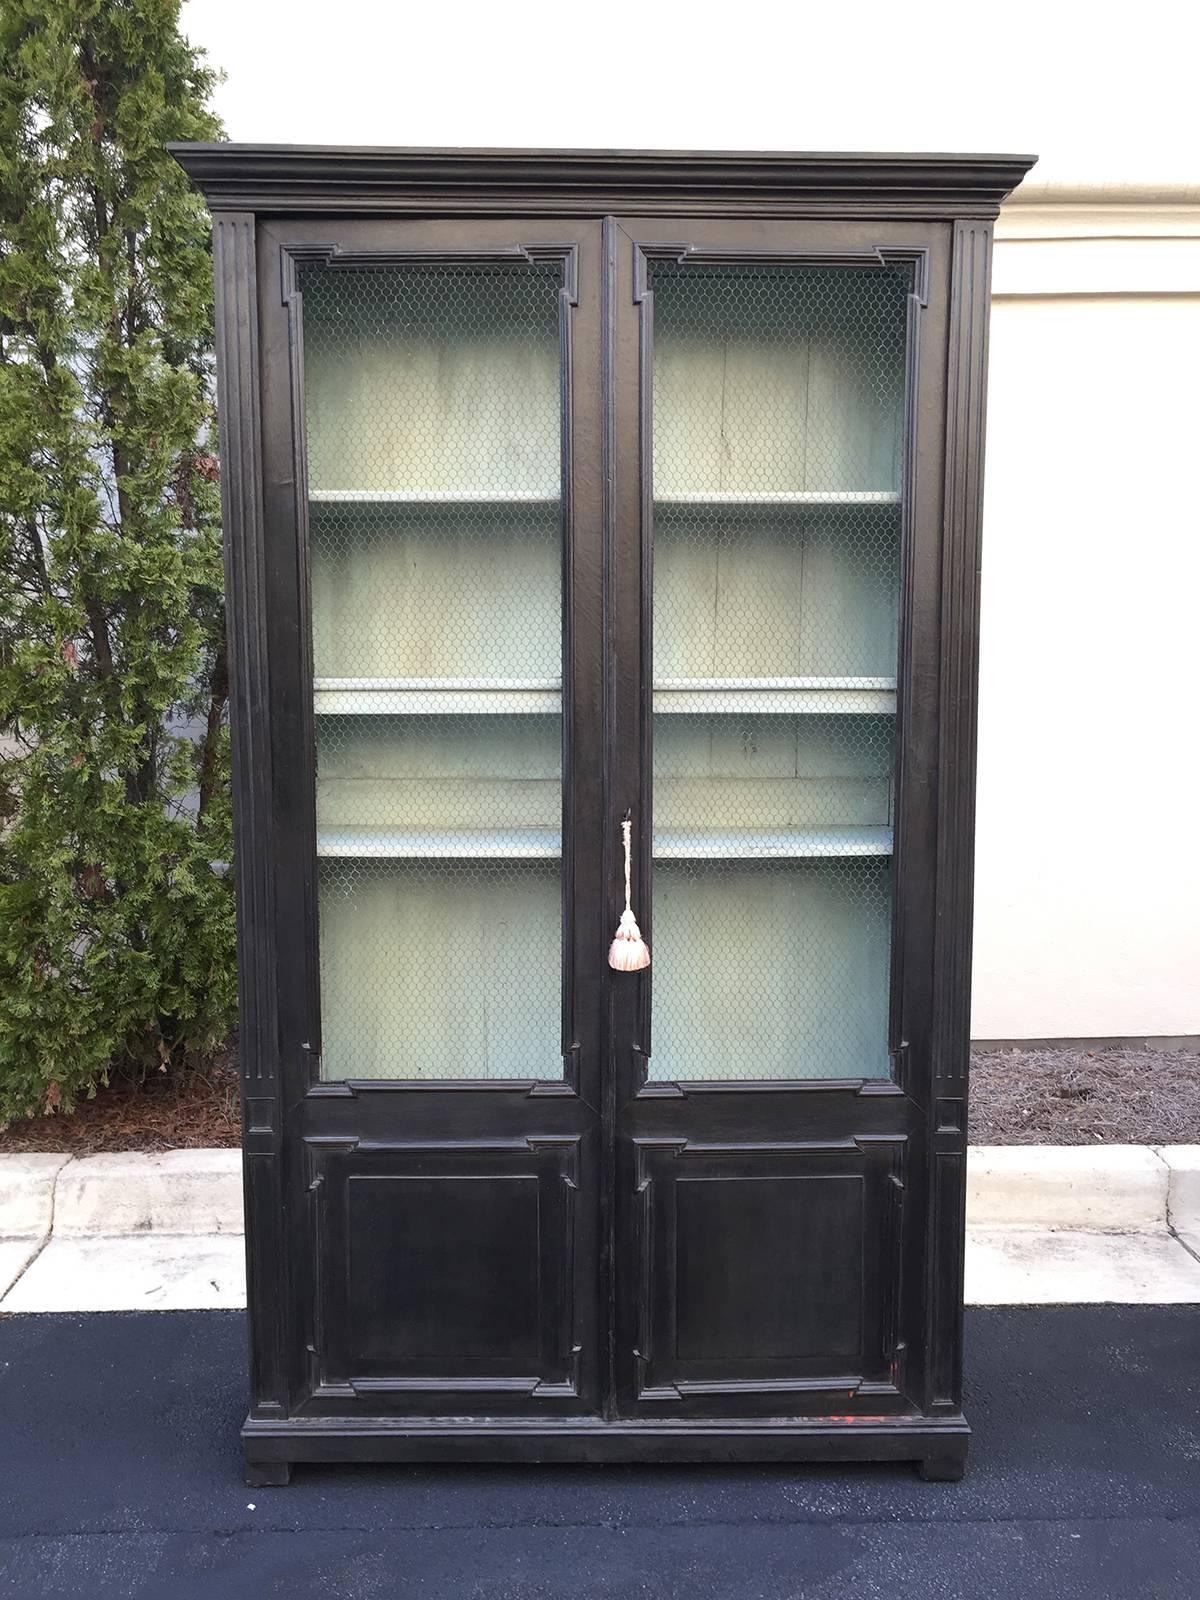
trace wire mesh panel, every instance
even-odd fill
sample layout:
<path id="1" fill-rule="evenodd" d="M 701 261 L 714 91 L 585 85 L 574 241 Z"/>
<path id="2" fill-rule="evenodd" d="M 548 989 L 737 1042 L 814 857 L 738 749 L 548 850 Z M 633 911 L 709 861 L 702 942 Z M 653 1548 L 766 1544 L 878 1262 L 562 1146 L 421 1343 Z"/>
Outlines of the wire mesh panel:
<path id="1" fill-rule="evenodd" d="M 787 1079 L 886 1075 L 903 418 L 908 273 L 884 266 L 670 263 L 653 263 L 654 759 L 653 1003 L 651 1077 L 661 1079 Z"/>
<path id="2" fill-rule="evenodd" d="M 551 1078 L 561 1076 L 561 902 L 562 734 L 560 268 L 553 263 L 497 262 L 308 266 L 302 273 L 316 748 L 323 1078 Z"/>

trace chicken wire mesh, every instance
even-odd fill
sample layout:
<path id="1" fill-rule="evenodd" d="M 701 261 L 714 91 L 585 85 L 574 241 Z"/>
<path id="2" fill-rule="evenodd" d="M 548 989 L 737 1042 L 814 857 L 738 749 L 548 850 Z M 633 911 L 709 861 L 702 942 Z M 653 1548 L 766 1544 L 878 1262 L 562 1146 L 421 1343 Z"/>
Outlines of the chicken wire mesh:
<path id="1" fill-rule="evenodd" d="M 302 271 L 316 745 L 323 1077 L 328 1078 L 547 1078 L 561 1075 L 561 406 L 559 388 L 559 269 L 548 262 L 358 266 L 314 264 Z"/>
<path id="2" fill-rule="evenodd" d="M 887 1029 L 905 351 L 908 273 L 883 266 L 702 265 L 664 261 L 653 266 L 654 759 L 652 1077 L 670 1079 L 871 1077 L 888 1074 Z"/>

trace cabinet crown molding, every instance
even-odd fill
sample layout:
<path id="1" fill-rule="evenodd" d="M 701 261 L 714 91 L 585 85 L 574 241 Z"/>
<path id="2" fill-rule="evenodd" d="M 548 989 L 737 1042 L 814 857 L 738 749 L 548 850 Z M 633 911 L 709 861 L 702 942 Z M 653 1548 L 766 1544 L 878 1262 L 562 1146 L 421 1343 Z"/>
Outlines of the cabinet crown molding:
<path id="1" fill-rule="evenodd" d="M 932 154 L 928 155 L 756 152 L 664 152 L 593 150 L 497 150 L 279 145 L 217 142 L 171 144 L 168 148 L 207 197 L 211 209 L 271 213 L 538 214 L 647 213 L 673 209 L 685 214 L 925 218 L 991 217 L 1037 159 L 1027 155 Z"/>

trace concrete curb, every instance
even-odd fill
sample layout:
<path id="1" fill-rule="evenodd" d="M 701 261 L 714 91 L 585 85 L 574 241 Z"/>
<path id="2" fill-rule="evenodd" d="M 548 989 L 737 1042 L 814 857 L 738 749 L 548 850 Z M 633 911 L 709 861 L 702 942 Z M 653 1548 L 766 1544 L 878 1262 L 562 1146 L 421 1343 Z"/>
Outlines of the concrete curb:
<path id="1" fill-rule="evenodd" d="M 1156 1152 L 1169 1168 L 1168 1224 L 1177 1232 L 1200 1233 L 1200 1144 L 1163 1146 Z"/>
<path id="2" fill-rule="evenodd" d="M 193 1235 L 240 1234 L 243 1230 L 241 1151 L 234 1149 L 184 1149 L 155 1154 L 128 1152 L 96 1155 L 71 1161 L 62 1168 L 57 1177 L 53 1229 L 55 1236 L 84 1237 L 164 1233 Z"/>
<path id="3" fill-rule="evenodd" d="M 193 1235 L 236 1234 L 242 1231 L 241 1152 L 235 1149 L 188 1149 L 155 1154 L 128 1152 L 73 1158 L 65 1154 L 0 1154 L 0 1238 L 87 1237 L 160 1233 Z M 1034 1226 L 1125 1233 L 1168 1226 L 1179 1232 L 1200 1232 L 1200 1144 L 1164 1146 L 972 1146 L 969 1153 L 967 1215 L 970 1226 Z"/>
<path id="4" fill-rule="evenodd" d="M 0 1154 L 0 1310 L 5 1312 L 243 1305 L 241 1154 L 237 1149 L 196 1149 L 153 1154 L 123 1153 L 72 1158 L 64 1154 Z M 968 1297 L 977 1304 L 1084 1300 L 1200 1300 L 1200 1150 L 1197 1146 L 1041 1146 L 971 1147 L 968 1168 Z"/>
<path id="5" fill-rule="evenodd" d="M 0 1155 L 0 1303 L 45 1246 L 53 1227 L 55 1190 L 58 1174 L 70 1159 L 66 1154 L 52 1153 Z"/>
<path id="6" fill-rule="evenodd" d="M 1129 1233 L 1168 1225 L 1171 1181 L 1186 1182 L 1190 1172 L 1185 1161 L 1175 1172 L 1161 1154 L 1150 1146 L 1115 1145 L 1111 1146 L 978 1146 L 969 1150 L 967 1216 L 971 1226 L 1033 1226 Z M 1200 1186 L 1199 1167 L 1194 1175 Z"/>
<path id="7" fill-rule="evenodd" d="M 0 1155 L 0 1238 L 42 1238 L 49 1234 L 53 1222 L 56 1178 L 71 1159 L 66 1153 L 30 1153 L 24 1154 Z"/>

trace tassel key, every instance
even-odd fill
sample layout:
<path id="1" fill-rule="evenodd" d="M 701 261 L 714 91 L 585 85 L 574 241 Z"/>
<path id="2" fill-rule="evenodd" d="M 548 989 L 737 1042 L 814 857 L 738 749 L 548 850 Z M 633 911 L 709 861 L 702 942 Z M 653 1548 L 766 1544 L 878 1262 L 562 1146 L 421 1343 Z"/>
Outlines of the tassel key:
<path id="1" fill-rule="evenodd" d="M 620 919 L 618 928 L 609 950 L 608 961 L 612 969 L 624 972 L 635 972 L 649 967 L 651 958 L 649 949 L 642 936 L 631 906 L 631 843 L 632 823 L 628 816 L 622 825 L 625 875 L 625 907 Z"/>

